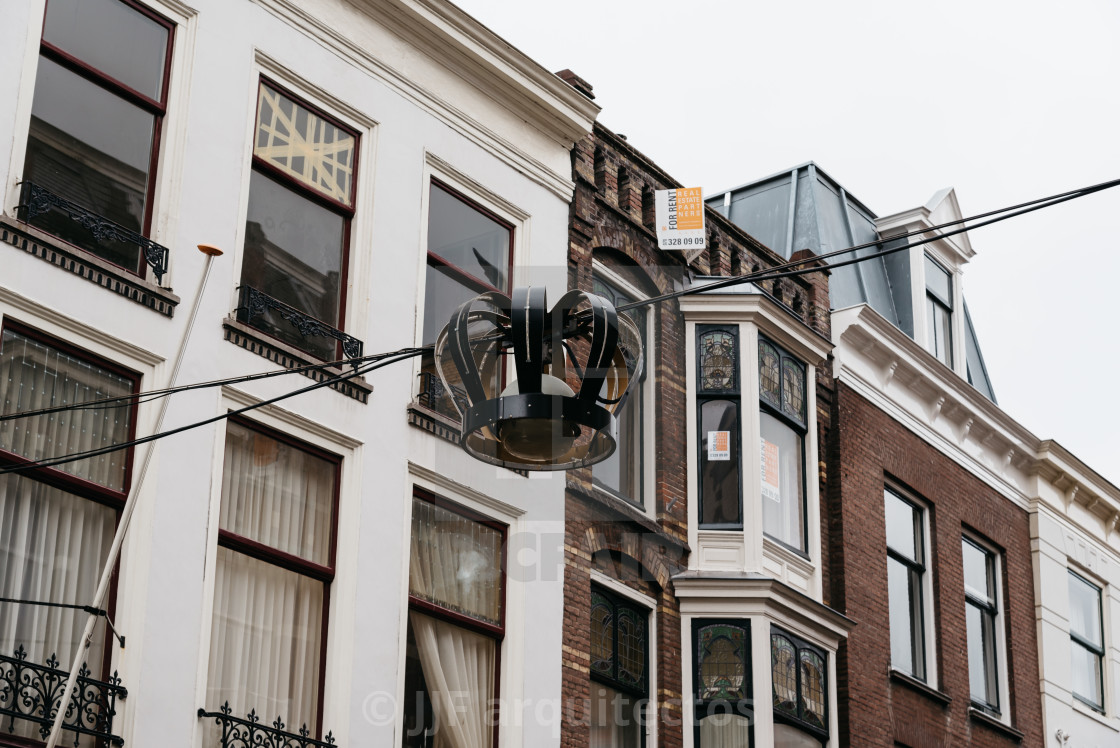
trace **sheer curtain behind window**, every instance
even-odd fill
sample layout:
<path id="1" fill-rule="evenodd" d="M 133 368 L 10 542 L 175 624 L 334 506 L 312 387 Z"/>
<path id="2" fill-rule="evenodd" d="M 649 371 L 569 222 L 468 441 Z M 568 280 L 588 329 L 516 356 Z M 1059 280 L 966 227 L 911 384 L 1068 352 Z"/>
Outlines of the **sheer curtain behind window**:
<path id="1" fill-rule="evenodd" d="M 317 725 L 324 600 L 326 587 L 323 581 L 300 571 L 301 561 L 324 567 L 330 563 L 330 543 L 335 477 L 335 464 L 232 421 L 227 430 L 218 554 L 206 704 L 213 711 L 228 701 L 235 715 L 243 716 L 253 709 L 268 723 L 279 716 L 293 732 L 305 724 L 314 732 Z M 252 557 L 240 551 L 246 540 L 260 548 Z M 275 550 L 299 560 L 285 563 L 282 556 L 266 560 Z"/>

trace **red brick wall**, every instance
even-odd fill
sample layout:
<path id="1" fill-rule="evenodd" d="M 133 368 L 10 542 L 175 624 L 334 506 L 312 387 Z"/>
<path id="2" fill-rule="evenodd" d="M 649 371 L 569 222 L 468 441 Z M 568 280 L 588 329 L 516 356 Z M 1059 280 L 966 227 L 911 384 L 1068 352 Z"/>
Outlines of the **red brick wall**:
<path id="1" fill-rule="evenodd" d="M 858 622 L 838 657 L 841 741 L 852 746 L 937 745 L 1017 746 L 1014 738 L 970 716 L 961 537 L 967 529 L 1002 550 L 1003 601 L 1010 694 L 1001 694 L 1001 703 L 1010 705 L 1012 725 L 1026 734 L 1021 745 L 1043 746 L 1028 514 L 913 434 L 844 384 L 837 381 L 829 446 L 829 495 L 826 502 L 830 544 L 832 606 Z M 928 504 L 935 632 L 926 639 L 935 641 L 939 689 L 952 700 L 947 704 L 891 679 L 886 547 L 883 491 L 886 480 L 894 480 Z"/>

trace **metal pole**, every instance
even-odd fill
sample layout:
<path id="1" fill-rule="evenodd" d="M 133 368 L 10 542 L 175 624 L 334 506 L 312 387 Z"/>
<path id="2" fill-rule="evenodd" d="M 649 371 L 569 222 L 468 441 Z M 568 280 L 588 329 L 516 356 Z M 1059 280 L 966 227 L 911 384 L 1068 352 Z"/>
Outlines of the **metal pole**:
<path id="1" fill-rule="evenodd" d="M 106 596 L 111 578 L 153 454 L 156 446 L 154 442 L 148 448 L 139 473 L 124 507 L 98 586 L 90 605 L 98 609 Z M 62 725 L 75 689 L 77 674 L 84 658 L 84 654 L 90 645 L 98 616 L 90 613 L 78 644 L 59 706 L 46 747 L 56 748 L 61 735 Z M 220 249 L 211 245 L 199 244 L 198 248 L 206 257 L 205 268 L 168 382 L 168 388 L 175 385 L 208 279 L 214 258 L 223 254 Z M 170 395 L 163 399 L 154 432 L 160 432 L 170 401 Z"/>

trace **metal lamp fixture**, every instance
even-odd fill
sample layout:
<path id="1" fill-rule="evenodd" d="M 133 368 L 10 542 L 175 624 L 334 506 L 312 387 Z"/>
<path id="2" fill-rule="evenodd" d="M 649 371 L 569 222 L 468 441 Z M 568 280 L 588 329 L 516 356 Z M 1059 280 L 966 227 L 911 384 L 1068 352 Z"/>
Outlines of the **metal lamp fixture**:
<path id="1" fill-rule="evenodd" d="M 586 466 L 608 458 L 615 450 L 616 417 L 642 370 L 642 347 L 639 329 L 628 316 L 618 314 L 610 300 L 580 291 L 570 291 L 549 311 L 544 287 L 515 288 L 512 298 L 499 293 L 485 293 L 460 306 L 436 340 L 434 355 L 438 373 L 462 418 L 462 447 L 477 460 L 521 470 L 563 470 Z M 512 357 L 512 366 L 502 366 L 506 356 Z M 501 386 L 511 373 L 517 379 Z"/>

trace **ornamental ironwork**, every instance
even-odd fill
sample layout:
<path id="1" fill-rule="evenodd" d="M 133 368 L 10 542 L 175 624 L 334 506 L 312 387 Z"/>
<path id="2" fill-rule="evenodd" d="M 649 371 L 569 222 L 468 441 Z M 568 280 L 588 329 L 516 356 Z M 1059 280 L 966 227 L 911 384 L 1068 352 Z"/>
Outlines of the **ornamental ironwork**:
<path id="1" fill-rule="evenodd" d="M 364 346 L 362 341 L 335 328 L 253 287 L 242 285 L 239 289 L 239 305 L 236 311 L 238 321 L 251 326 L 253 318 L 271 311 L 290 324 L 299 335 L 305 339 L 317 337 L 325 337 L 337 340 L 341 344 L 343 356 L 349 360 L 361 358 Z"/>
<path id="2" fill-rule="evenodd" d="M 0 728 L 6 728 L 9 733 L 14 733 L 17 719 L 37 724 L 40 737 L 45 740 L 49 737 L 53 722 L 61 706 L 69 673 L 59 668 L 57 657 L 53 654 L 43 665 L 27 662 L 27 651 L 20 645 L 11 656 L 0 656 Z M 78 748 L 83 735 L 88 735 L 120 747 L 125 743 L 120 736 L 113 734 L 113 719 L 116 713 L 117 699 L 125 699 L 127 692 L 116 672 L 107 682 L 92 678 L 90 669 L 83 663 L 77 677 L 73 691 L 67 705 L 62 728 L 75 734 L 73 745 Z"/>
<path id="3" fill-rule="evenodd" d="M 153 270 L 157 284 L 161 284 L 168 267 L 168 248 L 114 222 L 79 204 L 58 195 L 41 186 L 28 181 L 23 181 L 19 208 L 22 212 L 21 219 L 30 223 L 35 217 L 51 211 L 59 212 L 89 232 L 97 243 L 115 241 L 138 246 L 147 265 Z"/>
<path id="4" fill-rule="evenodd" d="M 199 719 L 212 718 L 221 728 L 220 748 L 330 748 L 336 744 L 332 732 L 328 732 L 323 741 L 310 737 L 310 731 L 305 723 L 296 734 L 286 731 L 287 727 L 279 716 L 269 725 L 263 724 L 254 709 L 244 718 L 233 716 L 228 700 L 220 708 L 219 712 L 209 712 L 201 708 L 197 711 Z"/>

